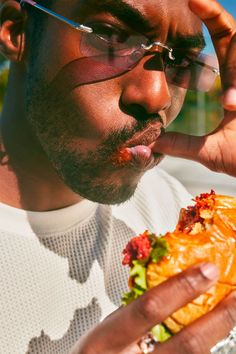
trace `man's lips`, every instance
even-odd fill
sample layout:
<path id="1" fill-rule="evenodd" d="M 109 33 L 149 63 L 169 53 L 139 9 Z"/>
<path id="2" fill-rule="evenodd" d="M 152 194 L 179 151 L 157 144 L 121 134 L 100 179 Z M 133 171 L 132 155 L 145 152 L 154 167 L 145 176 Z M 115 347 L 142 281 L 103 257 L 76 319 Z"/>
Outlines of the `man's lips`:
<path id="1" fill-rule="evenodd" d="M 112 158 L 114 163 L 120 165 L 125 165 L 128 163 L 132 163 L 132 165 L 137 167 L 140 170 L 145 170 L 153 166 L 160 160 L 160 156 L 154 156 L 151 149 L 151 145 L 153 145 L 164 130 L 162 122 L 157 122 L 148 125 L 142 132 L 137 133 L 130 139 L 126 143 L 122 145 L 118 151 Z"/>

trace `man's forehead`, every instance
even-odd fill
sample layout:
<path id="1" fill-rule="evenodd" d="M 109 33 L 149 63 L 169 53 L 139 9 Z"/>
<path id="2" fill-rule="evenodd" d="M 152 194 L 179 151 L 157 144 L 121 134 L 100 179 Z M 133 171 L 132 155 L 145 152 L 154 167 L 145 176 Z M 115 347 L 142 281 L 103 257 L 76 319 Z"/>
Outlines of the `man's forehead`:
<path id="1" fill-rule="evenodd" d="M 81 0 L 76 2 L 80 11 L 84 14 L 87 14 L 99 12 L 107 12 L 124 21 L 136 30 L 148 33 L 152 33 L 156 36 L 162 35 L 166 32 L 166 36 L 174 37 L 178 34 L 191 35 L 201 32 L 201 21 L 192 13 L 188 7 L 188 0 L 107 0 Z M 168 38 L 159 38 L 163 40 Z"/>

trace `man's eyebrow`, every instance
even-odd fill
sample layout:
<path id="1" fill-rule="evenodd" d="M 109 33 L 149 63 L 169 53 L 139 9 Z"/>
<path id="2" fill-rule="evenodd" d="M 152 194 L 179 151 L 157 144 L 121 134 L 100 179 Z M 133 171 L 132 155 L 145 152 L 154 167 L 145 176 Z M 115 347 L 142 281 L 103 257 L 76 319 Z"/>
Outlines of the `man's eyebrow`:
<path id="1" fill-rule="evenodd" d="M 151 33 L 157 27 L 153 27 L 149 22 L 142 14 L 139 10 L 128 4 L 123 0 L 81 0 L 82 3 L 94 13 L 107 12 L 111 14 L 126 24 L 127 26 L 140 33 Z M 178 34 L 174 36 L 169 37 L 168 44 L 176 48 L 196 48 L 203 49 L 206 45 L 206 43 L 202 31 L 193 35 L 188 35 Z M 161 32 L 161 28 L 159 28 L 157 32 Z"/>
<path id="2" fill-rule="evenodd" d="M 197 48 L 202 49 L 206 46 L 206 42 L 202 33 L 203 32 L 199 32 L 199 33 L 192 35 L 186 35 L 178 34 L 168 40 L 168 44 L 172 47 L 177 48 L 181 48 L 185 49 L 192 48 Z"/>
<path id="3" fill-rule="evenodd" d="M 108 12 L 118 19 L 125 23 L 129 27 L 133 29 L 138 32 L 152 32 L 153 28 L 148 21 L 139 11 L 139 10 L 126 3 L 124 0 L 101 0 L 97 1 L 91 0 L 85 0 L 86 7 L 92 8 L 92 12 Z"/>

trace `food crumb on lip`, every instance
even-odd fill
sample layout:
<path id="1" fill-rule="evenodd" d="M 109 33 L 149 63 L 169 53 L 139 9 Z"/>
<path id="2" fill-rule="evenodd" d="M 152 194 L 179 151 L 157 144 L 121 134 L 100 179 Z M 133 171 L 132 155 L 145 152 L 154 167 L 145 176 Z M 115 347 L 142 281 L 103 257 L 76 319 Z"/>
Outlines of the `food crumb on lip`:
<path id="1" fill-rule="evenodd" d="M 126 147 L 122 148 L 112 155 L 111 160 L 115 166 L 124 166 L 132 162 L 136 161 L 136 159 L 141 159 L 144 161 L 145 158 L 145 167 L 147 164 L 147 159 L 150 163 L 150 160 L 152 157 L 160 159 L 162 155 L 158 153 L 153 154 L 149 146 L 141 145 L 137 145 L 139 146 L 130 147 Z"/>
<path id="2" fill-rule="evenodd" d="M 116 153 L 112 156 L 112 160 L 115 165 L 123 165 L 132 161 L 132 153 L 130 149 L 126 147 L 121 149 Z"/>

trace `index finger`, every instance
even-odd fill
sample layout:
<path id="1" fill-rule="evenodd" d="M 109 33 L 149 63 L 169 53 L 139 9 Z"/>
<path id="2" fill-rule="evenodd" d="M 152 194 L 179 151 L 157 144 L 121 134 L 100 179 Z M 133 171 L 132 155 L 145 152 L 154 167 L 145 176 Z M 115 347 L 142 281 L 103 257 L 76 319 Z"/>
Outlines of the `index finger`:
<path id="1" fill-rule="evenodd" d="M 88 335 L 85 340 L 88 346 L 92 343 L 98 352 L 107 353 L 119 353 L 131 344 L 137 341 L 149 331 L 153 327 L 157 324 L 162 322 L 170 315 L 178 309 L 182 307 L 204 292 L 214 284 L 218 276 L 217 268 L 213 264 L 204 263 L 195 266 L 169 279 L 169 280 L 150 290 L 127 306 L 117 311 L 112 315 L 107 318 Z M 86 353 L 86 344 L 82 351 Z"/>
<path id="2" fill-rule="evenodd" d="M 219 61 L 221 67 L 224 64 L 228 46 L 233 36 L 236 31 L 236 24 L 235 20 L 217 1 L 213 0 L 190 0 L 189 5 L 190 9 L 204 22 L 208 29 L 212 39 Z"/>

